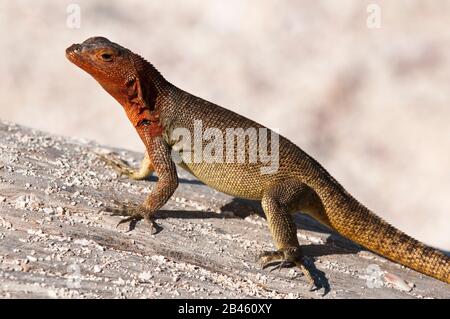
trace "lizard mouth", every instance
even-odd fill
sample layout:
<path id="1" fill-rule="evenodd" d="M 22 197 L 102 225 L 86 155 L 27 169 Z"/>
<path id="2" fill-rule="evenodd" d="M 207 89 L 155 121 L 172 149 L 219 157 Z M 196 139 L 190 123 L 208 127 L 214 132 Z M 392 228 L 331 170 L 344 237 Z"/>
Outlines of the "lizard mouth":
<path id="1" fill-rule="evenodd" d="M 79 44 L 72 44 L 71 46 L 66 49 L 66 57 L 70 60 L 71 60 L 81 53 L 81 45 Z"/>

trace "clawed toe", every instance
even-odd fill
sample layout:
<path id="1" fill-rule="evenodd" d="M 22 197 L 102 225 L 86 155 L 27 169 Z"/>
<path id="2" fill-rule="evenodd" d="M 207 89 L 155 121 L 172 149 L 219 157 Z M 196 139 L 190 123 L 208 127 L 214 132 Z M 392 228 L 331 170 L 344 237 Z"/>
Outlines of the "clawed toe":
<path id="1" fill-rule="evenodd" d="M 138 207 L 137 205 L 126 205 L 118 202 L 114 200 L 113 203 L 120 207 L 116 208 L 108 206 L 103 209 L 103 211 L 111 213 L 110 215 L 113 216 L 131 216 L 136 215 L 136 211 Z"/>
<path id="2" fill-rule="evenodd" d="M 151 229 L 151 234 L 154 235 L 155 235 L 162 231 L 163 228 L 158 224 L 153 220 L 155 219 L 147 218 L 146 219 L 146 220 L 149 225 Z"/>
<path id="3" fill-rule="evenodd" d="M 116 226 L 117 227 L 122 224 L 129 222 L 135 222 L 139 221 L 144 218 L 140 215 L 134 215 L 130 216 L 121 220 L 121 222 L 120 220 Z"/>
<path id="4" fill-rule="evenodd" d="M 270 271 L 279 270 L 291 264 L 295 264 L 301 271 L 307 280 L 310 284 L 310 291 L 318 290 L 310 270 L 309 272 L 304 263 L 304 259 L 301 254 L 297 249 L 285 249 L 287 250 L 269 251 L 263 252 L 258 259 L 260 265 L 264 269 L 270 266 L 275 265 Z"/>
<path id="5" fill-rule="evenodd" d="M 121 160 L 115 159 L 111 159 L 104 155 L 100 154 L 98 154 L 99 158 L 106 164 L 110 166 L 121 175 L 123 175 L 128 176 L 132 174 L 132 170 L 131 167 Z"/>
<path id="6" fill-rule="evenodd" d="M 111 216 L 128 216 L 133 217 L 137 215 L 139 215 L 139 213 L 135 211 L 136 210 L 132 207 L 125 207 L 121 208 L 117 208 L 115 209 L 113 208 L 109 210 Z"/>
<path id="7" fill-rule="evenodd" d="M 288 262 L 285 260 L 281 260 L 281 262 L 279 262 L 270 269 L 269 272 L 274 272 L 272 271 L 278 270 L 278 271 L 282 269 L 283 268 L 288 267 L 292 265 L 292 263 Z"/>
<path id="8" fill-rule="evenodd" d="M 264 269 L 275 264 L 278 264 L 282 262 L 284 258 L 284 256 L 283 252 L 279 251 L 265 251 L 259 255 L 258 260 L 259 264 L 261 265 L 262 269 Z"/>
<path id="9" fill-rule="evenodd" d="M 300 269 L 310 285 L 310 289 L 308 290 L 313 291 L 318 289 L 318 288 L 312 275 L 310 271 L 306 267 L 303 260 L 299 260 L 294 262 L 296 266 Z"/>
<path id="10" fill-rule="evenodd" d="M 130 222 L 130 229 L 135 227 L 134 226 L 137 222 L 143 219 L 148 223 L 151 229 L 151 233 L 155 234 L 159 233 L 163 228 L 157 224 L 152 217 L 152 212 L 147 210 L 145 207 L 136 205 L 127 206 L 119 203 L 120 204 L 115 203 L 121 207 L 117 208 L 105 207 L 103 211 L 109 212 L 111 216 L 129 216 L 124 218 L 118 222 L 117 227 L 123 224 Z"/>

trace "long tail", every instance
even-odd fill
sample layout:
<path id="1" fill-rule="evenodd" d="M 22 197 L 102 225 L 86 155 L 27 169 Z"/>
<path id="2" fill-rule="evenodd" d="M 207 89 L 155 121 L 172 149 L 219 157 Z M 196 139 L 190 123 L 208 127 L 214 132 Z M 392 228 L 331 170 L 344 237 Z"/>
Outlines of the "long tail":
<path id="1" fill-rule="evenodd" d="M 382 256 L 407 267 L 450 284 L 450 257 L 437 250 L 426 245 L 400 231 L 373 213 L 355 199 L 342 188 L 336 181 L 332 180 L 328 187 L 324 187 L 323 183 L 318 187 L 315 188 L 324 205 L 327 220 L 330 226 L 347 238 Z"/>

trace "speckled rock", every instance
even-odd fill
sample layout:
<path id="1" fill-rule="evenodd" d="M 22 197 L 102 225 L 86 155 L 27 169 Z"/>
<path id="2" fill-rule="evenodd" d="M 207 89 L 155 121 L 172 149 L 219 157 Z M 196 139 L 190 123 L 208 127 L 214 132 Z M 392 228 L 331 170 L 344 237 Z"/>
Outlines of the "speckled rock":
<path id="1" fill-rule="evenodd" d="M 136 166 L 142 155 L 123 150 L 106 148 L 91 142 L 50 135 L 13 124 L 0 121 L 0 298 L 9 298 L 268 298 L 442 298 L 450 296 L 449 286 L 383 259 L 354 245 L 325 229 L 307 217 L 298 216 L 298 237 L 323 284 L 323 289 L 310 293 L 308 283 L 294 267 L 275 271 L 261 270 L 255 259 L 260 251 L 274 249 L 267 225 L 259 206 L 252 202 L 239 200 L 217 192 L 195 180 L 192 176 L 180 170 L 180 187 L 158 216 L 158 223 L 163 230 L 152 236 L 146 223 L 137 223 L 131 231 L 128 225 L 116 226 L 121 217 L 111 216 L 101 209 L 116 202 L 140 203 L 156 181 L 132 181 L 119 176 L 99 158 L 98 154 L 114 154 Z"/>

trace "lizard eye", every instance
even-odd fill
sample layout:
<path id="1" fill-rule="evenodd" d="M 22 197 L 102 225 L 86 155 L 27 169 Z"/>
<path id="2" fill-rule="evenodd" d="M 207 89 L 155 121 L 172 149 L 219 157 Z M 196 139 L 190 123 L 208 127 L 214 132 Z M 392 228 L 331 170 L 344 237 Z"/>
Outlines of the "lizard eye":
<path id="1" fill-rule="evenodd" d="M 108 53 L 105 53 L 101 54 L 101 57 L 103 61 L 108 62 L 112 61 L 112 54 Z"/>

